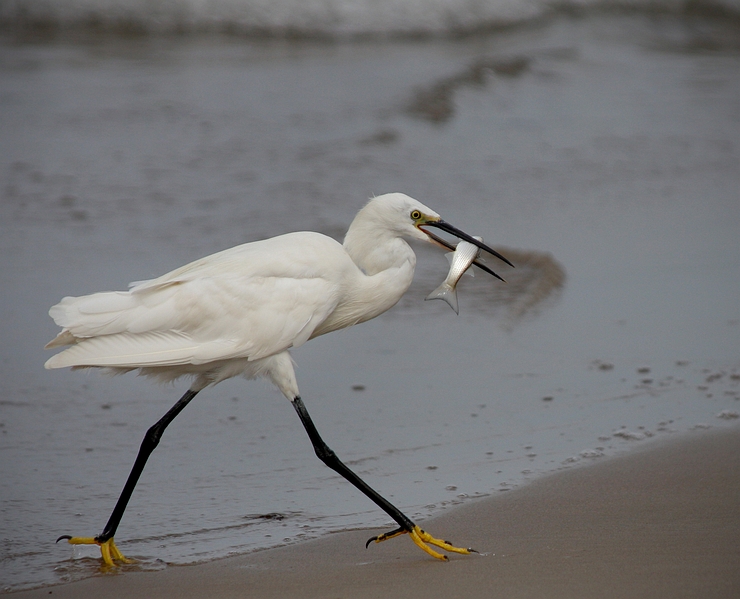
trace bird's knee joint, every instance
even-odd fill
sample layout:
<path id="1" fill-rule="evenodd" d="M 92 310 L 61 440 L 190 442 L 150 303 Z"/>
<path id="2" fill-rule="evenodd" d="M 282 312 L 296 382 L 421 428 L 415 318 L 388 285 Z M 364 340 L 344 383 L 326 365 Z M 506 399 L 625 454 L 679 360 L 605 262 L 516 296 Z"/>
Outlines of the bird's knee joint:
<path id="1" fill-rule="evenodd" d="M 334 451 L 329 448 L 329 447 L 324 445 L 315 447 L 315 452 L 317 456 L 320 460 L 328 465 L 335 463 L 338 459 Z"/>
<path id="2" fill-rule="evenodd" d="M 153 450 L 159 443 L 162 435 L 162 430 L 155 425 L 148 429 L 146 433 L 142 442 L 142 448 L 148 448 Z"/>

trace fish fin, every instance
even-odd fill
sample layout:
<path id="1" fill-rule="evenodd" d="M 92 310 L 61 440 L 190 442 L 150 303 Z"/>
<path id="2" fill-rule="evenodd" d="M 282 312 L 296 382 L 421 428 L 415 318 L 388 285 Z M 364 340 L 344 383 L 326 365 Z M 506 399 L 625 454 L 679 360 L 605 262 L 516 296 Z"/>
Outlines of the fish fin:
<path id="1" fill-rule="evenodd" d="M 428 300 L 439 299 L 445 301 L 458 315 L 459 313 L 458 302 L 456 289 L 451 287 L 448 283 L 444 283 L 429 294 L 424 300 Z"/>

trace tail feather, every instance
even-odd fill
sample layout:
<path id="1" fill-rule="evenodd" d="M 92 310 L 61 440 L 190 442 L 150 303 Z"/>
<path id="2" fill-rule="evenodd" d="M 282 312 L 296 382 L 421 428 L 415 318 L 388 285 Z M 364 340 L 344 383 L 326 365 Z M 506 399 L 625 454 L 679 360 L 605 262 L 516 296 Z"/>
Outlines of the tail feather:
<path id="1" fill-rule="evenodd" d="M 53 339 L 47 343 L 44 347 L 44 349 L 51 349 L 68 345 L 73 345 L 80 340 L 74 336 L 67 330 L 63 330 Z"/>

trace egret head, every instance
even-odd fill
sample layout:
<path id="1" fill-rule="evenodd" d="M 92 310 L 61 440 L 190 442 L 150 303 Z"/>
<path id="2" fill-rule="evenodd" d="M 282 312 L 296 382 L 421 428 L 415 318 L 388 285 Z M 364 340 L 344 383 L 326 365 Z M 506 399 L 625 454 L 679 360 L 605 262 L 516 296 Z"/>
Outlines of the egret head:
<path id="1" fill-rule="evenodd" d="M 369 217 L 366 222 L 378 232 L 380 228 L 385 229 L 395 236 L 402 236 L 425 241 L 429 239 L 418 227 L 423 224 L 431 221 L 440 220 L 440 216 L 435 212 L 420 202 L 402 193 L 390 193 L 372 198 L 361 211 L 363 215 Z"/>
<path id="2" fill-rule="evenodd" d="M 510 261 L 499 253 L 477 239 L 443 220 L 437 213 L 415 199 L 400 193 L 393 193 L 375 198 L 378 206 L 391 219 L 393 229 L 399 233 L 411 238 L 428 241 L 447 250 L 454 251 L 456 245 L 431 232 L 428 228 L 435 228 L 475 245 L 513 267 Z M 501 278 L 495 273 L 476 261 L 477 265 L 496 277 Z"/>
<path id="3" fill-rule="evenodd" d="M 374 271 L 369 262 L 377 260 L 378 244 L 385 235 L 394 238 L 405 237 L 430 242 L 446 250 L 454 251 L 457 244 L 438 236 L 429 230 L 435 228 L 473 244 L 492 255 L 511 265 L 507 259 L 485 244 L 443 220 L 438 213 L 416 200 L 402 193 L 390 193 L 372 198 L 360 211 L 350 227 L 344 244 L 357 263 L 363 262 L 362 268 L 367 272 Z M 473 263 L 483 270 L 500 279 L 502 278 L 478 260 Z"/>

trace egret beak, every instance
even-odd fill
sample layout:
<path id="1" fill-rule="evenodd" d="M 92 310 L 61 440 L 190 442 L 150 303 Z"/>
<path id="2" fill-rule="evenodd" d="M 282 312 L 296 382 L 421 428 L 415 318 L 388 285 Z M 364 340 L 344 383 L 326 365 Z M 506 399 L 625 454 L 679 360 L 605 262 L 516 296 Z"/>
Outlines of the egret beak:
<path id="1" fill-rule="evenodd" d="M 451 251 L 455 251 L 455 246 L 438 236 L 424 229 L 424 227 L 436 227 L 467 242 L 475 245 L 484 251 L 496 257 L 512 267 L 515 267 L 509 260 L 502 255 L 485 244 L 457 228 L 440 219 L 436 221 L 428 221 L 418 226 L 430 239 L 434 243 Z M 492 270 L 477 260 L 472 263 L 486 272 L 503 281 L 505 280 Z"/>

